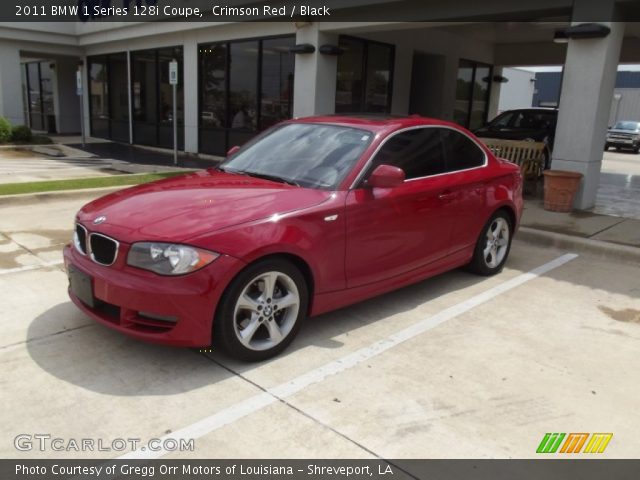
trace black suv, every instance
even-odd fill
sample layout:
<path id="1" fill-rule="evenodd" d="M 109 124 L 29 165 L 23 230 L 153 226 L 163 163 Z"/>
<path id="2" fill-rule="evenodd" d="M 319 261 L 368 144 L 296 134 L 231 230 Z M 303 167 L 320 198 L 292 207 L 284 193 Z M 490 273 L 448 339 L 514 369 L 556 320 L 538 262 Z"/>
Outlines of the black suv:
<path id="1" fill-rule="evenodd" d="M 553 146 L 558 113 L 558 109 L 540 108 L 529 108 L 525 109 L 510 110 L 503 112 L 483 127 L 473 132 L 479 137 L 513 140 L 526 140 L 546 143 L 547 147 L 545 154 L 545 168 L 549 168 Z"/>

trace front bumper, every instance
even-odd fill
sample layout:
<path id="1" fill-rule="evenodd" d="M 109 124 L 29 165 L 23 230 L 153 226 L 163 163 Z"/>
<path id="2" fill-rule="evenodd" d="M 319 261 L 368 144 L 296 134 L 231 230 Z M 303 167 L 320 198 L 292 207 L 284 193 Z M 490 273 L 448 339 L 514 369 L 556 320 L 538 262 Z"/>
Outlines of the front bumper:
<path id="1" fill-rule="evenodd" d="M 640 140 L 633 140 L 611 139 L 608 138 L 606 141 L 606 145 L 610 147 L 634 149 L 640 147 Z"/>
<path id="2" fill-rule="evenodd" d="M 215 310 L 225 288 L 229 282 L 244 266 L 243 262 L 232 257 L 222 255 L 205 268 L 190 274 L 172 277 L 159 275 L 143 270 L 127 266 L 122 259 L 111 267 L 99 265 L 80 253 L 70 244 L 64 248 L 64 262 L 68 272 L 71 265 L 91 278 L 94 306 L 87 305 L 69 289 L 69 297 L 83 312 L 98 322 L 120 332 L 145 341 L 170 345 L 196 347 L 210 345 L 213 319 Z"/>

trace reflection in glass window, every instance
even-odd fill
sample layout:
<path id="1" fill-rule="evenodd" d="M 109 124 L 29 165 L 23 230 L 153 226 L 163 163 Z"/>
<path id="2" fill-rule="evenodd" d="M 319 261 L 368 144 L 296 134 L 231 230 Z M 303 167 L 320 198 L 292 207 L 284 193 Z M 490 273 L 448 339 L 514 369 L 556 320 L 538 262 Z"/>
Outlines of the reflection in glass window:
<path id="1" fill-rule="evenodd" d="M 156 55 L 155 51 L 131 52 L 132 66 L 133 117 L 135 122 L 154 123 L 158 120 L 156 110 L 157 104 L 156 75 Z"/>
<path id="2" fill-rule="evenodd" d="M 258 41 L 232 43 L 230 47 L 229 88 L 229 115 L 232 129 L 244 129 L 255 130 L 257 126 L 257 83 L 258 61 Z"/>
<path id="3" fill-rule="evenodd" d="M 54 73 L 50 62 L 46 61 L 44 62 L 40 62 L 40 77 L 42 100 L 42 107 L 44 115 L 54 115 L 53 85 L 53 81 Z"/>
<path id="4" fill-rule="evenodd" d="M 178 63 L 179 67 L 182 65 L 182 48 L 167 48 L 158 50 L 159 88 L 159 123 L 167 125 L 172 125 L 173 117 L 173 88 L 169 81 L 169 65 L 171 61 L 175 59 Z M 177 103 L 176 108 L 178 124 L 182 124 L 184 119 L 183 68 L 178 69 L 178 83 L 176 87 L 176 97 Z"/>
<path id="5" fill-rule="evenodd" d="M 392 45 L 355 38 L 342 36 L 339 42 L 342 53 L 338 58 L 337 71 L 335 112 L 340 113 L 389 113 L 391 106 L 390 89 L 391 85 L 394 57 L 394 49 Z"/>
<path id="6" fill-rule="evenodd" d="M 252 138 L 256 133 L 292 116 L 295 55 L 290 52 L 290 48 L 295 44 L 295 38 L 290 36 L 258 40 L 228 42 L 220 44 L 201 45 L 199 49 L 200 105 L 200 151 L 222 155 L 232 146 L 241 145 Z"/>
<path id="7" fill-rule="evenodd" d="M 338 57 L 337 70 L 336 99 L 336 104 L 335 109 L 337 113 L 344 112 L 362 112 L 362 106 L 361 100 L 363 91 L 362 86 L 362 82 L 364 55 L 364 43 L 352 38 L 344 37 L 340 37 L 340 47 L 344 52 Z"/>
<path id="8" fill-rule="evenodd" d="M 201 101 L 201 127 L 226 127 L 226 103 L 225 99 L 226 85 L 226 58 L 227 46 L 223 44 L 204 47 L 200 49 Z"/>
<path id="9" fill-rule="evenodd" d="M 477 66 L 475 72 L 472 95 L 471 110 L 470 118 L 468 128 L 473 130 L 481 127 L 486 123 L 489 97 L 489 91 L 491 68 L 488 66 Z"/>
<path id="10" fill-rule="evenodd" d="M 492 73 L 491 66 L 465 60 L 460 60 L 459 64 L 456 88 L 456 96 L 453 119 L 457 123 L 473 130 L 486 124 L 490 91 L 490 81 Z"/>
<path id="11" fill-rule="evenodd" d="M 365 91 L 365 104 L 364 111 L 369 112 L 376 112 L 384 113 L 388 111 L 390 103 L 389 100 L 389 89 L 391 78 L 391 72 L 393 57 L 393 50 L 391 46 L 377 43 L 369 43 L 367 50 L 367 67 Z"/>
<path id="12" fill-rule="evenodd" d="M 265 129 L 292 116 L 294 65 L 294 56 L 288 51 L 295 43 L 294 37 L 263 40 L 262 53 L 261 93 L 260 114 L 260 130 Z"/>
<path id="13" fill-rule="evenodd" d="M 107 66 L 106 59 L 99 58 L 90 59 L 88 68 L 89 74 L 90 108 L 90 113 L 91 117 L 104 119 L 108 118 Z"/>

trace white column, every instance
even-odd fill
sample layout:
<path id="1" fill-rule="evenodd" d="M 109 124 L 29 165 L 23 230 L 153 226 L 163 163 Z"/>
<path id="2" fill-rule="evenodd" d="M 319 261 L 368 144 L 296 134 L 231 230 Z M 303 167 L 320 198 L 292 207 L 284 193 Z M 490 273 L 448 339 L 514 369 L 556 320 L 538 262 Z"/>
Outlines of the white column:
<path id="1" fill-rule="evenodd" d="M 183 46 L 183 76 L 184 85 L 183 89 L 184 95 L 184 148 L 186 152 L 194 153 L 198 152 L 198 47 L 195 39 L 190 39 Z"/>
<path id="2" fill-rule="evenodd" d="M 337 71 L 337 56 L 320 54 L 318 50 L 321 45 L 328 44 L 337 45 L 338 36 L 334 34 L 328 34 L 320 31 L 318 22 L 301 27 L 296 34 L 296 44 L 308 43 L 314 45 L 316 49 L 314 53 L 308 54 L 297 54 L 295 60 L 294 97 L 293 116 L 298 117 L 325 114 L 331 114 L 335 112 L 336 75 Z"/>
<path id="3" fill-rule="evenodd" d="M 588 39 L 574 39 L 569 41 L 564 69 L 563 83 L 559 105 L 559 111 L 552 162 L 552 169 L 576 171 L 583 174 L 584 178 L 574 204 L 574 208 L 587 209 L 594 206 L 599 182 L 601 165 L 612 96 L 614 88 L 625 25 L 620 22 L 604 23 L 611 28 L 610 34 L 604 38 Z"/>
<path id="4" fill-rule="evenodd" d="M 13 125 L 19 125 L 26 124 L 23 108 L 24 104 L 23 99 L 20 57 L 20 53 L 17 47 L 12 44 L 0 44 L 0 57 L 1 61 L 0 70 L 0 115 L 5 117 Z"/>

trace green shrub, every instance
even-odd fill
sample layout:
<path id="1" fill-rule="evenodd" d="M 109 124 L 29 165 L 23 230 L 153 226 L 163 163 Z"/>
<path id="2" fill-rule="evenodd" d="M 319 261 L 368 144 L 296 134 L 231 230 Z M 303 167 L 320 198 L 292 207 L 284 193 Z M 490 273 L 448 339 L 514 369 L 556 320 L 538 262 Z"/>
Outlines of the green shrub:
<path id="1" fill-rule="evenodd" d="M 0 117 L 0 143 L 8 143 L 11 139 L 12 129 L 11 125 L 7 119 L 3 117 Z"/>
<path id="2" fill-rule="evenodd" d="M 31 142 L 33 137 L 31 129 L 27 126 L 24 125 L 12 126 L 11 141 L 18 143 L 26 143 Z"/>

